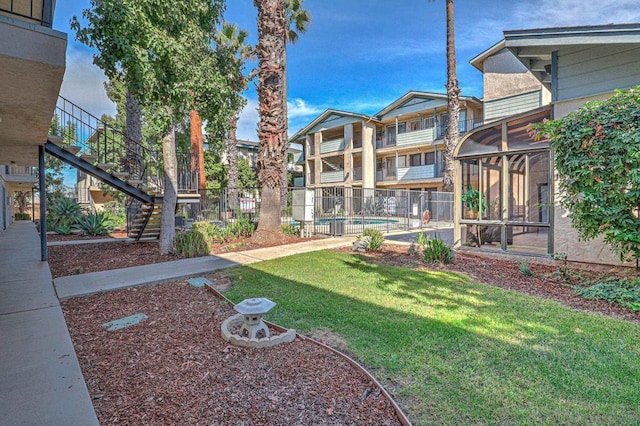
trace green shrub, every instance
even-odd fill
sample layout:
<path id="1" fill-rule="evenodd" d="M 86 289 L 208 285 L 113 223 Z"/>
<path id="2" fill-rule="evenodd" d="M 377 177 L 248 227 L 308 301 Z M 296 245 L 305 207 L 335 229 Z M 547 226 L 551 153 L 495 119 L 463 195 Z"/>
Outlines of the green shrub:
<path id="1" fill-rule="evenodd" d="M 519 269 L 521 273 L 525 276 L 530 277 L 534 275 L 534 274 L 529 267 L 527 263 L 528 262 L 521 262 L 519 265 Z"/>
<path id="2" fill-rule="evenodd" d="M 245 216 L 240 216 L 230 227 L 230 231 L 233 236 L 240 238 L 244 238 L 252 236 L 256 229 L 256 223 L 252 222 Z"/>
<path id="3" fill-rule="evenodd" d="M 605 300 L 610 303 L 614 303 L 632 310 L 636 312 L 640 311 L 640 278 L 638 277 L 631 279 L 610 277 L 586 287 L 575 286 L 574 289 L 575 293 L 589 300 Z"/>
<path id="4" fill-rule="evenodd" d="M 206 256 L 210 254 L 210 246 L 208 238 L 204 232 L 202 232 L 202 227 L 196 227 L 196 229 L 191 229 L 188 231 L 177 233 L 175 241 L 176 247 L 176 251 L 185 257 L 189 258 Z"/>
<path id="5" fill-rule="evenodd" d="M 103 205 L 103 212 L 107 214 L 111 220 L 115 227 L 122 227 L 126 226 L 126 218 L 125 209 L 123 203 L 119 201 L 114 200 L 108 202 Z"/>
<path id="6" fill-rule="evenodd" d="M 77 219 L 77 223 L 72 227 L 81 231 L 86 235 L 106 235 L 113 231 L 115 227 L 113 223 L 107 214 L 100 212 L 101 213 L 90 214 L 81 216 Z"/>
<path id="7" fill-rule="evenodd" d="M 428 234 L 424 232 L 421 232 L 417 234 L 416 239 L 416 244 L 420 247 L 424 247 L 426 244 L 430 239 Z"/>
<path id="8" fill-rule="evenodd" d="M 298 227 L 291 224 L 283 224 L 282 226 L 282 230 L 285 235 L 289 236 L 296 237 L 300 236 L 300 231 Z"/>
<path id="9" fill-rule="evenodd" d="M 368 228 L 364 230 L 363 235 L 366 237 L 370 237 L 370 240 L 367 246 L 367 251 L 379 251 L 384 243 L 384 238 L 383 233 L 375 229 Z"/>
<path id="10" fill-rule="evenodd" d="M 67 198 L 54 198 L 49 205 L 49 212 L 48 223 L 50 223 L 50 228 L 55 230 L 58 226 L 63 225 L 72 226 L 76 224 L 77 220 L 82 214 L 80 205 L 76 202 Z"/>
<path id="11" fill-rule="evenodd" d="M 31 220 L 31 215 L 27 213 L 15 213 L 15 220 Z"/>
<path id="12" fill-rule="evenodd" d="M 455 258 L 455 252 L 450 246 L 446 244 L 444 240 L 438 236 L 434 239 L 427 238 L 423 251 L 423 261 L 430 263 L 436 263 L 449 264 L 454 262 Z"/>
<path id="13" fill-rule="evenodd" d="M 70 235 L 72 232 L 72 228 L 69 226 L 65 224 L 61 224 L 63 225 L 59 225 L 55 230 L 56 234 L 63 235 Z"/>

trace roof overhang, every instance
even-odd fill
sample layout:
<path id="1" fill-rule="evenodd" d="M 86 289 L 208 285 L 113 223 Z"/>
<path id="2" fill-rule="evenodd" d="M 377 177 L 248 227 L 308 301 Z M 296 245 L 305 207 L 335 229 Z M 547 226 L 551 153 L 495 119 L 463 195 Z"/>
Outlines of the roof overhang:
<path id="1" fill-rule="evenodd" d="M 422 98 L 446 101 L 448 98 L 446 93 L 441 93 L 417 91 L 410 91 L 380 111 L 373 115 L 379 120 L 390 112 L 400 107 L 413 98 Z M 479 107 L 482 103 L 477 97 L 460 96 L 459 100 L 477 104 Z"/>
<path id="2" fill-rule="evenodd" d="M 324 121 L 324 120 L 332 115 L 338 115 L 346 117 L 351 117 L 365 121 L 372 121 L 377 122 L 376 118 L 368 115 L 349 112 L 332 109 L 327 109 L 306 126 L 298 131 L 292 136 L 289 139 L 290 142 L 295 142 L 306 135 L 309 131 Z"/>

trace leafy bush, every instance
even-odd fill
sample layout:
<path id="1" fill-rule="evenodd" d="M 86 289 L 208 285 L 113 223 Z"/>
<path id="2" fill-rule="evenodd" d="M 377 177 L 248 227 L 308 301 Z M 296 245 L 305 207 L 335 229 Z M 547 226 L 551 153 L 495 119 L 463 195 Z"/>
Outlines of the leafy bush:
<path id="1" fill-rule="evenodd" d="M 369 228 L 364 230 L 363 235 L 366 237 L 370 237 L 370 240 L 367 246 L 367 251 L 379 251 L 384 243 L 384 238 L 383 233 L 375 229 L 371 229 Z"/>
<path id="2" fill-rule="evenodd" d="M 436 263 L 449 264 L 454 262 L 455 258 L 455 252 L 450 246 L 446 244 L 444 240 L 438 236 L 434 239 L 427 238 L 427 240 L 424 246 L 423 255 L 423 260 L 429 263 Z"/>
<path id="3" fill-rule="evenodd" d="M 177 233 L 175 241 L 176 247 L 176 251 L 186 257 L 189 258 L 206 256 L 210 254 L 210 244 L 202 226 L 193 228 L 188 231 Z"/>
<path id="4" fill-rule="evenodd" d="M 284 234 L 288 236 L 297 237 L 300 235 L 300 231 L 298 227 L 291 224 L 283 224 L 282 226 L 282 230 Z"/>
<path id="5" fill-rule="evenodd" d="M 126 218 L 125 209 L 123 203 L 119 201 L 114 200 L 108 202 L 103 205 L 103 212 L 107 214 L 113 223 L 117 227 L 122 227 L 126 225 Z"/>
<path id="6" fill-rule="evenodd" d="M 521 273 L 525 276 L 530 277 L 534 275 L 534 274 L 529 267 L 530 266 L 526 263 L 528 262 L 521 262 L 519 265 L 519 269 Z"/>
<path id="7" fill-rule="evenodd" d="M 27 213 L 15 213 L 15 220 L 31 220 L 31 215 Z"/>
<path id="8" fill-rule="evenodd" d="M 417 234 L 416 239 L 416 244 L 420 247 L 424 247 L 429 239 L 430 239 L 428 234 L 423 232 L 421 232 Z"/>
<path id="9" fill-rule="evenodd" d="M 80 205 L 76 202 L 67 198 L 54 198 L 49 205 L 49 212 L 48 223 L 50 223 L 51 229 L 55 229 L 62 225 L 72 226 L 76 224 L 77 220 L 82 214 Z"/>
<path id="10" fill-rule="evenodd" d="M 637 277 L 632 279 L 623 278 L 619 279 L 612 277 L 603 280 L 587 287 L 582 287 L 578 286 L 574 287 L 575 293 L 589 300 L 605 300 L 610 303 L 614 303 L 632 310 L 635 312 L 640 311 L 640 278 Z"/>
<path id="11" fill-rule="evenodd" d="M 77 223 L 72 227 L 81 231 L 86 235 L 105 235 L 113 231 L 115 227 L 113 223 L 107 214 L 100 212 L 101 213 L 90 214 L 81 216 L 77 219 Z"/>
<path id="12" fill-rule="evenodd" d="M 233 236 L 240 238 L 244 238 L 252 236 L 256 229 L 256 223 L 252 222 L 245 216 L 240 216 L 230 227 L 230 231 Z"/>
<path id="13" fill-rule="evenodd" d="M 70 235 L 72 232 L 72 228 L 69 226 L 65 224 L 61 224 L 63 225 L 59 225 L 55 230 L 56 233 L 60 235 Z"/>

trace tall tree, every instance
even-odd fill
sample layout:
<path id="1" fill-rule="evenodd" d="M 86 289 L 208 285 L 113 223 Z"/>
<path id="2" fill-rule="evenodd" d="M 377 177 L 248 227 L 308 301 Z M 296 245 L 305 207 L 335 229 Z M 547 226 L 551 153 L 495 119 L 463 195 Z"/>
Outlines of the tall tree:
<path id="1" fill-rule="evenodd" d="M 446 0 L 446 45 L 447 79 L 446 88 L 448 101 L 447 106 L 447 118 L 445 140 L 445 149 L 444 153 L 445 163 L 445 168 L 443 178 L 443 191 L 452 192 L 454 187 L 454 167 L 453 156 L 455 148 L 459 140 L 459 96 L 460 90 L 458 84 L 456 68 L 455 35 L 454 6 L 453 0 Z M 427 0 L 430 2 L 436 1 L 434 0 Z"/>
<path id="2" fill-rule="evenodd" d="M 71 27 L 77 30 L 77 38 L 98 50 L 100 54 L 94 55 L 94 62 L 103 69 L 110 79 L 121 78 L 132 93 L 142 104 L 152 108 L 151 119 L 162 135 L 164 187 L 160 248 L 163 253 L 172 252 L 174 248 L 174 219 L 177 200 L 177 170 L 175 148 L 175 123 L 188 114 L 195 103 L 197 110 L 206 110 L 212 122 L 226 122 L 229 113 L 227 106 L 232 91 L 224 77 L 219 73 L 215 55 L 212 51 L 211 40 L 224 7 L 224 0 L 185 0 L 178 2 L 159 2 L 155 0 L 138 0 L 134 2 L 124 2 L 120 0 L 91 0 L 91 8 L 82 12 L 89 25 L 83 29 L 75 17 Z"/>
<path id="3" fill-rule="evenodd" d="M 218 45 L 218 52 L 226 56 L 229 67 L 229 72 L 233 77 L 234 83 L 239 90 L 245 90 L 248 79 L 242 73 L 247 59 L 253 57 L 253 47 L 245 43 L 248 36 L 247 32 L 239 29 L 237 25 L 224 22 L 216 37 L 216 41 Z M 229 129 L 227 133 L 225 148 L 225 156 L 227 164 L 227 195 L 230 209 L 233 211 L 237 208 L 237 189 L 239 185 L 238 174 L 237 133 L 237 127 L 240 109 L 232 115 L 229 124 Z"/>
<path id="4" fill-rule="evenodd" d="M 258 131 L 260 146 L 257 160 L 258 176 L 261 187 L 261 201 L 259 223 L 253 238 L 259 241 L 269 241 L 280 240 L 282 236 L 281 219 L 281 186 L 283 173 L 286 169 L 287 127 L 285 82 L 286 78 L 286 44 L 288 29 L 284 0 L 253 0 L 258 12 L 258 32 L 259 40 L 256 51 L 259 62 L 258 67 L 259 126 Z"/>
<path id="5" fill-rule="evenodd" d="M 303 7 L 303 0 L 285 0 L 285 8 L 288 25 L 287 42 L 294 45 L 298 40 L 300 34 L 306 33 L 311 22 L 311 16 L 308 10 Z M 284 194 L 288 185 L 286 166 L 282 178 L 283 195 Z M 287 80 L 285 80 L 285 102 L 284 106 L 285 110 L 285 116 L 288 116 L 287 106 L 288 92 Z"/>

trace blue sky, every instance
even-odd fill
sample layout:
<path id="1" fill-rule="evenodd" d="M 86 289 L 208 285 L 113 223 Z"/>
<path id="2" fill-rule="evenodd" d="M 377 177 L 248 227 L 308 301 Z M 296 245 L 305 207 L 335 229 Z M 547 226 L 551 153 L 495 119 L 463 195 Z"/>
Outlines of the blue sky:
<path id="1" fill-rule="evenodd" d="M 446 78 L 445 45 L 445 0 L 304 0 L 305 7 L 311 12 L 312 22 L 307 33 L 302 35 L 297 43 L 288 47 L 289 133 L 293 134 L 326 109 L 331 108 L 369 114 L 375 113 L 410 90 L 443 92 Z M 640 8 L 637 0 L 604 0 L 586 3 L 582 0 L 456 0 L 455 5 L 458 76 L 463 95 L 482 97 L 482 74 L 468 64 L 470 59 L 501 39 L 503 30 L 541 27 L 640 22 Z M 74 35 L 69 29 L 69 20 L 89 6 L 89 0 L 57 1 L 54 28 L 69 33 L 66 74 L 61 94 L 97 115 L 116 112 L 106 96 L 102 85 L 104 74 L 92 64 L 92 51 L 74 40 Z M 257 42 L 256 13 L 252 0 L 228 0 L 225 19 L 248 31 L 252 43 Z M 245 93 L 248 103 L 241 116 L 238 133 L 240 138 L 256 140 L 257 97 L 253 88 Z"/>

